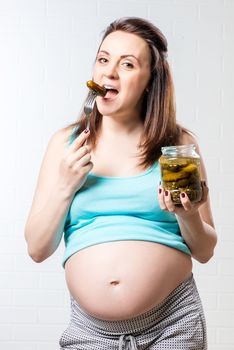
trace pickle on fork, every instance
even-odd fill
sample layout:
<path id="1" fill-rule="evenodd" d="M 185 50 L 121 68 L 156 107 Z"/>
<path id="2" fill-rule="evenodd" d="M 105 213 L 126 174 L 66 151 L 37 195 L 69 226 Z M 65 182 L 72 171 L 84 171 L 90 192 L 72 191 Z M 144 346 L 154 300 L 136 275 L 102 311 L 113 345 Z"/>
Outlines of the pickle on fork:
<path id="1" fill-rule="evenodd" d="M 88 80 L 87 83 L 86 82 L 88 88 L 93 91 L 98 95 L 102 96 L 103 97 L 105 96 L 107 92 L 106 88 L 99 85 L 93 81 L 92 80 Z"/>

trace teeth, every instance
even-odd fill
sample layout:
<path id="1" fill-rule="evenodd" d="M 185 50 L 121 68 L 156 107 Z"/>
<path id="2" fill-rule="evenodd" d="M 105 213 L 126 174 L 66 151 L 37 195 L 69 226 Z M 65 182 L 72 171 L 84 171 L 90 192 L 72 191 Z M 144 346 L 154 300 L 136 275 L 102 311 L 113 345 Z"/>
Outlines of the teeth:
<path id="1" fill-rule="evenodd" d="M 104 85 L 104 87 L 108 90 L 109 89 L 113 89 L 117 90 L 114 86 L 108 85 Z"/>

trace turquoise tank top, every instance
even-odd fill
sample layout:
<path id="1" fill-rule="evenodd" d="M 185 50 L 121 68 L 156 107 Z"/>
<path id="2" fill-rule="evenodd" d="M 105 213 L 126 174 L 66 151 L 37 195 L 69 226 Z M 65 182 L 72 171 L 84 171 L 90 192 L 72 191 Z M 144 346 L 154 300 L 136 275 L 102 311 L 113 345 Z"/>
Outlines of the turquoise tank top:
<path id="1" fill-rule="evenodd" d="M 65 252 L 63 260 L 63 267 L 69 257 L 80 250 L 100 243 L 128 240 L 132 240 L 156 242 L 179 250 L 187 254 L 192 255 L 181 234 L 178 223 L 174 214 L 161 210 L 159 206 L 157 195 L 158 186 L 160 181 L 160 173 L 159 164 L 157 161 L 155 164 L 142 173 L 134 176 L 124 177 L 116 177 L 98 176 L 90 172 L 84 185 L 75 195 L 71 204 L 66 218 L 64 230 Z"/>

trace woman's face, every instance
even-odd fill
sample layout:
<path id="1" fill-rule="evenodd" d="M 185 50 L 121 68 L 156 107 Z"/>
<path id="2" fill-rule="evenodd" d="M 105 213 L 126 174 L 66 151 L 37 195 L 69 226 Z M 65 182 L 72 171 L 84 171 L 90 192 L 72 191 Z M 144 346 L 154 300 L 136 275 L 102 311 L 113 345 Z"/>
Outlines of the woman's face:
<path id="1" fill-rule="evenodd" d="M 151 57 L 149 48 L 146 42 L 137 35 L 120 31 L 115 31 L 107 36 L 102 43 L 98 52 L 94 68 L 93 78 L 95 82 L 102 86 L 109 88 L 106 97 L 97 97 L 97 106 L 100 113 L 107 116 L 134 116 L 139 117 L 141 109 L 142 98 L 144 94 L 150 78 Z"/>

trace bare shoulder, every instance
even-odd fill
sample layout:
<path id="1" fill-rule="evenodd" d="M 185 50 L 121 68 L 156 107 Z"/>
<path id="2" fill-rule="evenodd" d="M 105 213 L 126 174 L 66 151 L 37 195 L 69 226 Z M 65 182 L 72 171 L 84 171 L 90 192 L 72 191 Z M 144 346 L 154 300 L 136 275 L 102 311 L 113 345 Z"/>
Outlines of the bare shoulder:
<path id="1" fill-rule="evenodd" d="M 58 130 L 52 135 L 48 143 L 47 148 L 43 157 L 38 177 L 31 210 L 30 213 L 37 211 L 48 198 L 50 192 L 53 187 L 59 172 L 59 166 L 65 150 L 66 150 L 66 144 L 68 141 L 73 127 L 67 127 Z"/>
<path id="2" fill-rule="evenodd" d="M 196 148 L 196 150 L 199 154 L 201 153 L 200 150 L 199 144 L 196 136 L 191 132 L 187 131 L 183 131 L 181 135 L 180 142 L 180 144 L 184 145 L 187 144 L 194 144 Z"/>
<path id="3" fill-rule="evenodd" d="M 191 132 L 187 131 L 183 131 L 181 135 L 180 142 L 182 144 L 195 144 L 197 147 L 198 143 L 196 136 Z"/>
<path id="4" fill-rule="evenodd" d="M 52 134 L 48 142 L 44 156 L 44 160 L 49 159 L 49 161 L 55 161 L 55 158 L 61 158 L 61 157 L 67 149 L 67 147 L 69 143 L 69 139 L 71 135 L 72 131 L 72 126 L 70 126 L 63 128 L 59 129 Z"/>
<path id="5" fill-rule="evenodd" d="M 58 171 L 59 165 L 64 154 L 67 148 L 68 141 L 73 127 L 67 127 L 58 130 L 52 135 L 48 143 L 46 151 L 43 158 L 39 175 L 39 183 L 49 183 L 50 179 L 52 180 Z"/>
<path id="6" fill-rule="evenodd" d="M 72 131 L 72 127 L 70 126 L 68 127 L 62 128 L 58 130 L 52 134 L 51 138 L 50 138 L 48 146 L 63 147 L 67 144 L 68 141 Z"/>
<path id="7" fill-rule="evenodd" d="M 205 174 L 203 174 L 205 177 L 206 179 L 206 174 L 204 165 L 202 157 L 200 150 L 200 149 L 197 138 L 196 137 L 194 134 L 188 131 L 183 131 L 180 140 L 180 144 L 184 145 L 189 144 L 194 144 L 197 152 L 201 158 L 202 168 L 202 172 Z"/>

